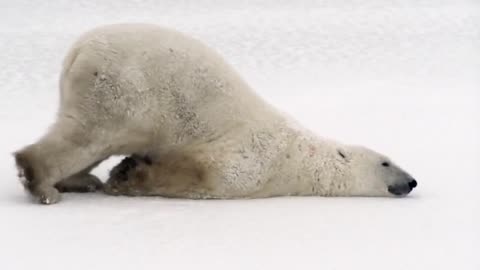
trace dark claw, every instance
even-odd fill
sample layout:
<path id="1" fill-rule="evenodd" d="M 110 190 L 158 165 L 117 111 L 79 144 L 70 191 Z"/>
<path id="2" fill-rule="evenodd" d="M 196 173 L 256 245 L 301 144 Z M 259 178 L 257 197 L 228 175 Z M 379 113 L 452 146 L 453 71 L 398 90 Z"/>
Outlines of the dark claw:
<path id="1" fill-rule="evenodd" d="M 152 161 L 150 157 L 149 156 L 145 156 L 144 155 L 143 160 L 147 165 L 152 165 Z"/>
<path id="2" fill-rule="evenodd" d="M 126 157 L 113 169 L 115 170 L 116 168 L 115 178 L 119 180 L 120 181 L 127 181 L 128 179 L 127 175 L 130 170 L 134 168 L 138 165 L 138 163 L 136 159 L 130 157 Z"/>

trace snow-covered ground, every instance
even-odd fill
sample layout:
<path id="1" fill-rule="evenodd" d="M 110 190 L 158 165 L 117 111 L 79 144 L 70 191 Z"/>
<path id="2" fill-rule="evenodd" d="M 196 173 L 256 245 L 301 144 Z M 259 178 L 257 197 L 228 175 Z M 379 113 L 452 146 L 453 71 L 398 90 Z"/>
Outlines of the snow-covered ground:
<path id="1" fill-rule="evenodd" d="M 144 1 L 110 0 L 104 1 L 70 0 L 0 0 L 0 7 L 0 220 L 0 269 L 336 269 L 451 269 L 480 270 L 480 69 L 480 0 L 282 0 L 248 1 L 194 0 Z M 110 197 L 100 194 L 69 194 L 58 204 L 47 207 L 31 203 L 18 182 L 10 153 L 39 137 L 53 120 L 58 98 L 57 81 L 62 57 L 73 40 L 82 32 L 97 25 L 116 22 L 150 22 L 172 27 L 196 36 L 222 53 L 260 94 L 320 134 L 346 142 L 366 145 L 390 156 L 418 180 L 419 187 L 406 199 L 368 198 L 279 198 L 259 200 L 197 201 L 157 198 L 128 198 Z M 96 173 L 104 179 L 114 160 L 97 168 Z"/>

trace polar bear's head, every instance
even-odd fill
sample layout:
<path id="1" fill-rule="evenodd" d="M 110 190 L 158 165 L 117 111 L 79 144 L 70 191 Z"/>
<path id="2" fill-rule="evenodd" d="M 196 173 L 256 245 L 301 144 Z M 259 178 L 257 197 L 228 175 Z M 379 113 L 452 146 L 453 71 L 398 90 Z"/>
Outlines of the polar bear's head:
<path id="1" fill-rule="evenodd" d="M 363 196 L 404 196 L 411 192 L 417 185 L 417 181 L 388 158 L 374 151 L 364 147 L 358 146 L 347 146 L 338 149 L 338 155 L 345 160 L 349 170 L 349 177 L 352 182 L 351 189 L 352 195 Z"/>

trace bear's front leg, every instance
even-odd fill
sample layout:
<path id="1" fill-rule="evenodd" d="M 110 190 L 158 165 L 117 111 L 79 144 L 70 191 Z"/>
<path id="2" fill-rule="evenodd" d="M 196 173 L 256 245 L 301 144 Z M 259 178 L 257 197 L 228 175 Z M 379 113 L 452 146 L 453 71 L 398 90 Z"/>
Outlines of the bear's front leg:
<path id="1" fill-rule="evenodd" d="M 109 178 L 105 184 L 103 189 L 106 194 L 117 196 L 116 195 L 138 196 L 147 195 L 144 186 L 144 181 L 148 173 L 149 167 L 151 164 L 151 160 L 147 157 L 142 157 L 135 155 L 125 158 L 111 170 Z"/>

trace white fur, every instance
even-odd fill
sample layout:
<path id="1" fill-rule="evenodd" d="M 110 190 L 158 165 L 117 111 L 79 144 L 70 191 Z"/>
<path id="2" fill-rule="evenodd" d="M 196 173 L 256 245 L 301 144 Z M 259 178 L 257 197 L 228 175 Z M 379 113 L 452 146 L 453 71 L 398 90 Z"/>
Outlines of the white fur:
<path id="1" fill-rule="evenodd" d="M 60 82 L 61 98 L 57 121 L 47 134 L 38 142 L 18 152 L 17 164 L 23 162 L 33 169 L 34 194 L 47 195 L 46 203 L 55 202 L 59 197 L 51 187 L 62 180 L 83 171 L 112 155 L 133 154 L 151 156 L 155 163 L 166 165 L 168 157 L 185 156 L 206 171 L 208 183 L 176 193 L 175 188 L 165 192 L 152 184 L 153 195 L 169 195 L 194 198 L 203 197 L 224 198 L 247 197 L 264 197 L 286 195 L 354 195 L 377 196 L 388 195 L 387 186 L 406 181 L 409 176 L 393 165 L 387 171 L 379 165 L 386 158 L 367 149 L 349 146 L 320 138 L 303 129 L 261 99 L 219 55 L 198 41 L 177 32 L 151 25 L 137 24 L 125 24 L 99 27 L 83 35 L 74 45 L 66 57 Z M 341 158 L 339 150 L 346 156 Z"/>

